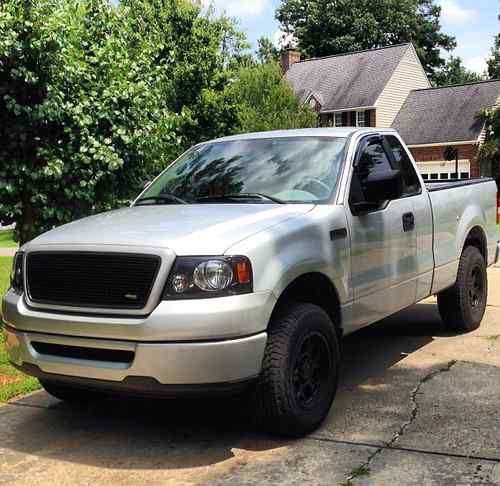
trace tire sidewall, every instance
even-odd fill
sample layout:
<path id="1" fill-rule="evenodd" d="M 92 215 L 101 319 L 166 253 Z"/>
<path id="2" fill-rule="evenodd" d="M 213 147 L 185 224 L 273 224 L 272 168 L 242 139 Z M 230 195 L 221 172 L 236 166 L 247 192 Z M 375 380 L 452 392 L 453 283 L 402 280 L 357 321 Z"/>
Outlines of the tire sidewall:
<path id="1" fill-rule="evenodd" d="M 328 413 L 336 393 L 338 381 L 338 371 L 339 357 L 338 344 L 335 329 L 327 314 L 321 309 L 311 305 L 307 312 L 303 312 L 300 318 L 296 320 L 293 332 L 289 343 L 285 371 L 282 376 L 284 382 L 283 387 L 288 396 L 289 413 L 297 423 L 298 429 L 315 429 L 324 419 Z M 321 399 L 315 407 L 310 409 L 303 408 L 296 400 L 293 383 L 293 375 L 295 363 L 300 349 L 300 345 L 307 336 L 316 332 L 323 336 L 328 347 L 329 353 L 330 379 L 327 383 L 328 387 L 322 391 Z"/>
<path id="2" fill-rule="evenodd" d="M 467 327 L 471 330 L 476 329 L 479 325 L 483 318 L 486 308 L 488 293 L 488 283 L 486 265 L 483 257 L 479 251 L 474 247 L 469 247 L 464 251 L 463 260 L 461 263 L 462 268 L 460 274 L 459 288 L 461 301 L 461 310 L 463 314 L 464 320 L 468 325 Z M 480 269 L 483 282 L 483 293 L 480 306 L 474 310 L 470 301 L 469 294 L 471 273 L 476 266 Z"/>

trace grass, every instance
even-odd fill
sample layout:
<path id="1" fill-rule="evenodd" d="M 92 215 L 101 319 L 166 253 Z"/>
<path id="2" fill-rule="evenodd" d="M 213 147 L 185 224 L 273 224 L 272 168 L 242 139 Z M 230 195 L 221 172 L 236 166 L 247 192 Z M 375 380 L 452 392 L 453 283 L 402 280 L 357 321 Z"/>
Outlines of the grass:
<path id="1" fill-rule="evenodd" d="M 19 372 L 9 364 L 5 347 L 5 336 L 0 328 L 0 402 L 5 402 L 15 397 L 38 389 L 40 386 L 38 382 L 35 378 L 27 376 Z M 12 257 L 0 257 L 0 296 L 3 296 L 9 285 L 9 279 L 12 262 Z"/>
<path id="2" fill-rule="evenodd" d="M 354 486 L 354 482 L 353 480 L 360 477 L 367 476 L 370 474 L 370 468 L 365 465 L 362 465 L 355 468 L 351 471 L 349 479 L 347 479 L 338 484 L 340 485 L 338 486 Z"/>
<path id="3" fill-rule="evenodd" d="M 14 248 L 18 247 L 18 243 L 14 241 L 13 236 L 14 238 L 14 231 L 11 229 L 7 230 L 0 230 L 0 248 Z"/>

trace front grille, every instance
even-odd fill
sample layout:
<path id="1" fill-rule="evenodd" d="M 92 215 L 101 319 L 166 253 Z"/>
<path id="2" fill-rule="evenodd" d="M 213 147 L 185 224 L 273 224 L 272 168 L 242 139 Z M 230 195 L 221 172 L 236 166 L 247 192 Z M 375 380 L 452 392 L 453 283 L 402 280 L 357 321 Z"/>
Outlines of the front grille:
<path id="1" fill-rule="evenodd" d="M 91 348 L 76 346 L 70 346 L 57 344 L 37 342 L 31 342 L 31 344 L 36 351 L 41 354 L 59 357 L 86 360 L 130 364 L 134 358 L 134 352 L 130 351 L 109 349 Z"/>
<path id="2" fill-rule="evenodd" d="M 27 255 L 26 270 L 28 293 L 32 302 L 36 303 L 78 307 L 121 309 L 141 309 L 146 305 L 160 266 L 161 261 L 158 256 L 138 254 L 81 252 L 34 252 Z"/>

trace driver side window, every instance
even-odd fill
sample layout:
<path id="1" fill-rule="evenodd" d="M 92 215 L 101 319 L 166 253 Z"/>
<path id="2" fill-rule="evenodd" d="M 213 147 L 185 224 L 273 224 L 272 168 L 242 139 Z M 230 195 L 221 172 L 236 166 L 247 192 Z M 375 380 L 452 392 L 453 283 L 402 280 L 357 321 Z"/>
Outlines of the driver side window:
<path id="1" fill-rule="evenodd" d="M 357 163 L 354 169 L 351 183 L 349 203 L 363 203 L 368 202 L 366 182 L 370 175 L 377 174 L 391 173 L 393 169 L 391 165 L 390 160 L 385 151 L 381 138 L 378 137 L 362 142 L 357 159 Z"/>

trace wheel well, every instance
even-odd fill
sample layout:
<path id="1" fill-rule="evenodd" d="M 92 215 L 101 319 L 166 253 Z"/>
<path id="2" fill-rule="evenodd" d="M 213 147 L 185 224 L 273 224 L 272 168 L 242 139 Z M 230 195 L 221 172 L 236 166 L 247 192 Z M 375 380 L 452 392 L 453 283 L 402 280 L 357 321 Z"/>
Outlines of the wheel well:
<path id="1" fill-rule="evenodd" d="M 479 250 L 486 262 L 487 262 L 487 242 L 486 237 L 482 229 L 478 225 L 477 227 L 472 228 L 467 236 L 464 244 L 464 248 L 470 246 L 475 247 Z"/>
<path id="2" fill-rule="evenodd" d="M 330 317 L 334 325 L 340 342 L 343 333 L 341 315 L 340 303 L 336 289 L 328 277 L 321 273 L 308 273 L 297 278 L 289 284 L 280 296 L 273 312 L 273 315 L 280 310 L 286 308 L 286 303 L 292 301 L 297 302 L 314 304 L 322 308 Z"/>

